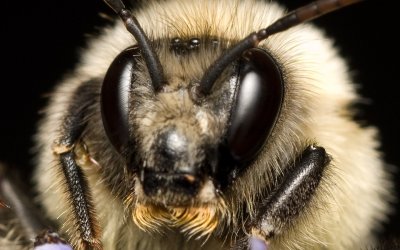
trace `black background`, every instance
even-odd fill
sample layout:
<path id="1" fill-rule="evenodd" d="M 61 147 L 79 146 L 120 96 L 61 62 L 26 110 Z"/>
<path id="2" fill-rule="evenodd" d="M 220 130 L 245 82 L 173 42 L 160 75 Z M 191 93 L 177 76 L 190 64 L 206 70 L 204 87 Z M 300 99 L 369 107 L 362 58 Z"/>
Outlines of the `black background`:
<path id="1" fill-rule="evenodd" d="M 46 103 L 44 97 L 64 74 L 73 69 L 74 64 L 88 34 L 96 34 L 97 28 L 107 23 L 99 16 L 99 12 L 114 15 L 101 0 L 65 1 L 44 0 L 30 1 L 6 1 L 2 4 L 1 19 L 1 39 L 3 44 L 1 51 L 0 120 L 0 160 L 23 170 L 24 175 L 29 175 L 32 167 L 30 149 L 39 111 Z M 382 148 L 387 162 L 400 167 L 400 153 L 397 149 L 400 138 L 399 122 L 400 94 L 398 90 L 399 78 L 399 48 L 398 41 L 394 36 L 399 30 L 395 17 L 397 16 L 394 6 L 386 1 L 374 1 L 370 0 L 320 18 L 315 23 L 326 30 L 328 35 L 335 38 L 338 46 L 354 72 L 356 82 L 360 83 L 362 95 L 370 100 L 370 104 L 362 106 L 361 120 L 379 127 L 381 132 Z M 400 235 L 400 221 L 398 213 L 387 227 L 388 232 Z M 288 1 L 280 1 L 292 9 L 310 1 Z M 397 190 L 399 190 L 399 178 L 397 173 Z"/>

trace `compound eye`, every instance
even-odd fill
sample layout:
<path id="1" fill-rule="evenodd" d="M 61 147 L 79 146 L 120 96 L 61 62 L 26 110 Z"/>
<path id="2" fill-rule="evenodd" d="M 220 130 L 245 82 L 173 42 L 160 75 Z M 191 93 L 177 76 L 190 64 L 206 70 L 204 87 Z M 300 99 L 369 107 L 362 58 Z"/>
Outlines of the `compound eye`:
<path id="1" fill-rule="evenodd" d="M 117 150 L 118 152 L 123 153 L 124 149 L 127 145 L 129 141 L 129 123 L 128 119 L 129 111 L 129 95 L 132 84 L 134 80 L 133 77 L 133 71 L 135 70 L 137 63 L 137 59 L 140 55 L 139 47 L 135 46 L 134 47 L 130 47 L 121 52 L 114 60 L 110 66 L 105 76 L 102 87 L 101 94 L 101 111 L 103 124 L 107 135 L 110 141 Z"/>
<path id="2" fill-rule="evenodd" d="M 242 59 L 240 69 L 240 83 L 237 95 L 236 104 L 233 108 L 230 124 L 227 135 L 228 150 L 235 161 L 240 162 L 247 162 L 253 159 L 260 151 L 271 132 L 275 124 L 282 105 L 284 92 L 284 85 L 281 71 L 275 60 L 269 54 L 263 50 L 256 48 L 246 52 Z"/>

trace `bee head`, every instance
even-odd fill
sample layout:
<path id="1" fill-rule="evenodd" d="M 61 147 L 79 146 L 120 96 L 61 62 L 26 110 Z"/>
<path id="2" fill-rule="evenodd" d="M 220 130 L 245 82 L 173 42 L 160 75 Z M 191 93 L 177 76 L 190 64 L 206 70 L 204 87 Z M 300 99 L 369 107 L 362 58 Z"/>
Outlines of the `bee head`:
<path id="1" fill-rule="evenodd" d="M 224 191 L 240 172 L 247 167 L 260 151 L 272 129 L 279 113 L 282 102 L 284 89 L 281 71 L 272 57 L 263 49 L 251 49 L 223 70 L 209 94 L 199 97 L 197 93 L 205 70 L 197 65 L 206 65 L 226 49 L 224 38 L 220 38 L 216 49 L 215 39 L 197 39 L 196 47 L 191 46 L 194 39 L 175 39 L 156 42 L 160 56 L 165 82 L 157 91 L 153 86 L 140 47 L 134 45 L 120 53 L 111 65 L 104 79 L 102 91 L 102 108 L 103 122 L 108 137 L 118 152 L 126 157 L 128 169 L 137 175 L 139 193 L 143 193 L 146 200 L 171 206 L 181 206 L 198 202 L 205 203 L 217 198 L 219 192 Z"/>
<path id="2" fill-rule="evenodd" d="M 123 5 L 119 0 L 105 0 L 122 18 L 129 32 L 135 37 L 137 44 L 122 51 L 111 64 L 104 78 L 101 95 L 102 118 L 106 134 L 118 153 L 126 159 L 127 170 L 135 179 L 136 212 L 134 219 L 144 226 L 150 217 L 154 219 L 156 213 L 161 221 L 165 216 L 157 209 L 161 207 L 174 210 L 172 218 L 187 218 L 183 220 L 192 223 L 205 214 L 207 218 L 216 213 L 211 208 L 220 206 L 219 199 L 240 174 L 248 169 L 263 148 L 273 129 L 280 113 L 284 97 L 284 79 L 280 66 L 269 52 L 257 46 L 260 42 L 272 35 L 345 5 L 353 3 L 358 0 L 346 0 L 339 6 L 333 1 L 323 1 L 311 4 L 283 17 L 264 29 L 250 34 L 239 42 L 226 37 L 211 37 L 207 34 L 196 37 L 162 38 L 150 41 L 135 18 Z M 208 229 L 213 228 L 215 223 L 207 219 L 201 219 L 198 225 L 207 224 Z M 144 220 L 142 214 L 149 214 Z M 180 213 L 182 207 L 186 212 Z"/>

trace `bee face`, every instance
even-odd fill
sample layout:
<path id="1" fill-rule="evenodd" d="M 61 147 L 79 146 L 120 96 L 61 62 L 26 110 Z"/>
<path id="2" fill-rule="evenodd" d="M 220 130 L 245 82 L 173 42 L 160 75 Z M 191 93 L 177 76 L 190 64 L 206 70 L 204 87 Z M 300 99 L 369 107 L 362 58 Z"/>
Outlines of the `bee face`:
<path id="1" fill-rule="evenodd" d="M 322 32 L 310 25 L 300 26 L 265 39 L 266 28 L 256 34 L 250 33 L 266 27 L 284 14 L 276 4 L 259 1 L 171 1 L 151 2 L 132 16 L 125 9 L 118 11 L 127 26 L 137 20 L 145 32 L 132 36 L 120 22 L 106 29 L 100 37 L 92 42 L 75 73 L 57 88 L 39 132 L 39 154 L 36 178 L 42 204 L 51 218 L 60 222 L 73 245 L 82 249 L 103 244 L 106 249 L 132 249 L 141 244 L 149 248 L 164 249 L 165 239 L 158 235 L 153 239 L 144 232 L 161 230 L 166 226 L 177 230 L 170 233 L 184 243 L 179 246 L 171 245 L 172 249 L 211 244 L 210 249 L 219 249 L 240 243 L 239 237 L 258 236 L 276 249 L 327 245 L 343 249 L 361 245 L 363 239 L 370 238 L 370 229 L 384 219 L 390 187 L 375 149 L 374 130 L 361 128 L 347 117 L 347 106 L 358 98 L 351 85 L 345 64 Z M 185 239 L 188 235 L 209 236 L 207 243 Z M 361 177 L 369 182 L 367 186 L 354 180 Z M 355 208 L 358 198 L 365 202 Z M 341 4 L 353 1 L 337 1 Z"/>
<path id="2" fill-rule="evenodd" d="M 108 136 L 113 145 L 125 158 L 129 172 L 136 176 L 137 187 L 136 194 L 142 194 L 145 200 L 172 206 L 178 206 L 206 202 L 217 197 L 217 193 L 226 188 L 236 174 L 246 167 L 253 158 L 257 156 L 275 122 L 280 109 L 283 95 L 282 75 L 277 64 L 265 50 L 257 49 L 248 52 L 241 58 L 235 61 L 222 73 L 210 95 L 204 98 L 196 97 L 196 90 L 206 67 L 217 58 L 226 47 L 227 43 L 224 38 L 212 38 L 203 37 L 186 40 L 176 38 L 156 43 L 164 70 L 166 82 L 159 91 L 154 91 L 138 47 L 130 47 L 119 54 L 109 68 L 104 80 L 102 90 L 102 119 Z"/>

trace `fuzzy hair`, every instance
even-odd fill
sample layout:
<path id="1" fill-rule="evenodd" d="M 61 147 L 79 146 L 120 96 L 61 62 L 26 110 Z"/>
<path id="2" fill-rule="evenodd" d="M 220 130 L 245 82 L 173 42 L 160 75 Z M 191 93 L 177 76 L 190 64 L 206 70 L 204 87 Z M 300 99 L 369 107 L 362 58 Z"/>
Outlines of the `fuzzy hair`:
<path id="1" fill-rule="evenodd" d="M 389 209 L 387 203 L 392 187 L 378 151 L 377 131 L 370 127 L 361 127 L 351 119 L 350 105 L 358 100 L 348 67 L 328 38 L 319 30 L 311 25 L 300 25 L 269 38 L 260 45 L 273 55 L 283 69 L 285 82 L 285 97 L 281 113 L 271 136 L 254 163 L 224 194 L 226 205 L 225 218 L 218 222 L 223 229 L 217 231 L 222 232 L 232 226 L 231 231 L 242 227 L 232 224 L 244 208 L 253 216 L 257 210 L 256 199 L 266 190 L 271 190 L 276 184 L 276 180 L 304 149 L 309 143 L 315 143 L 324 147 L 334 160 L 325 170 L 323 178 L 312 200 L 299 217 L 281 234 L 270 240 L 271 249 L 356 249 L 365 244 L 372 244 L 374 240 L 372 233 L 385 219 Z M 173 229 L 160 234 L 150 234 L 142 231 L 131 219 L 132 211 L 126 208 L 134 206 L 135 202 L 131 201 L 128 207 L 125 200 L 135 189 L 132 179 L 125 170 L 123 160 L 114 153 L 112 148 L 104 148 L 104 136 L 99 107 L 92 107 L 92 116 L 82 140 L 86 143 L 90 160 L 81 166 L 88 180 L 99 222 L 102 229 L 102 241 L 105 249 L 214 249 L 223 249 L 225 238 L 217 233 L 210 235 L 207 242 L 190 239 Z M 57 87 L 46 111 L 46 116 L 40 125 L 37 136 L 38 164 L 35 178 L 41 201 L 49 217 L 57 221 L 63 232 L 73 237 L 76 222 L 65 192 L 64 182 L 57 159 L 50 148 L 54 140 L 58 138 L 64 115 L 73 93 L 82 83 L 90 79 L 102 79 L 112 61 L 121 51 L 135 43 L 134 39 L 119 20 L 114 26 L 105 28 L 101 36 L 91 41 L 87 50 L 83 52 L 81 61 L 76 70 Z M 145 8 L 134 14 L 151 40 L 175 38 L 216 37 L 231 41 L 236 41 L 251 33 L 267 26 L 284 14 L 284 10 L 272 2 L 251 0 L 242 1 L 236 0 L 215 1 L 211 0 L 151 1 Z M 169 56 L 161 54 L 160 58 L 173 87 L 173 75 L 178 76 L 180 84 L 189 84 L 178 74 L 198 78 L 214 56 L 192 59 L 181 68 L 168 66 Z M 166 109 L 178 104 L 169 98 L 160 99 Z"/>

